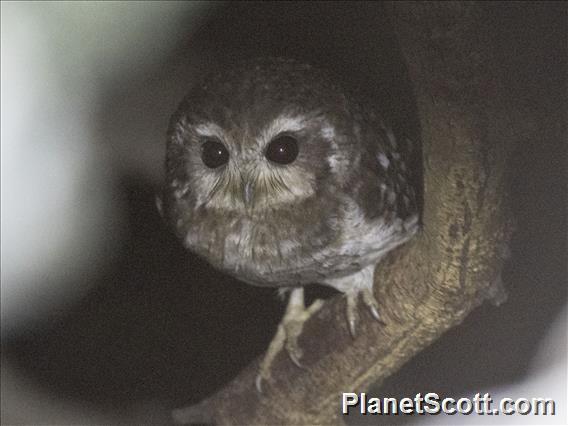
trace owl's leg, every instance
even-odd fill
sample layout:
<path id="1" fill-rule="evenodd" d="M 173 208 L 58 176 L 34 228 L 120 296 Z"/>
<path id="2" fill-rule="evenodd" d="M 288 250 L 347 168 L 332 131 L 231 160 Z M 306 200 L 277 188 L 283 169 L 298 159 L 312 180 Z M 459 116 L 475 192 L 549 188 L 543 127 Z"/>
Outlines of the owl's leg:
<path id="1" fill-rule="evenodd" d="M 377 321 L 382 322 L 378 310 L 378 303 L 375 298 L 373 293 L 374 273 L 375 265 L 373 264 L 349 276 L 333 279 L 328 279 L 325 283 L 344 293 L 346 297 L 346 311 L 349 330 L 352 336 L 355 337 L 356 324 L 359 320 L 358 302 L 360 296 L 372 315 Z"/>
<path id="2" fill-rule="evenodd" d="M 262 392 L 262 381 L 271 379 L 271 367 L 274 360 L 280 351 L 284 348 L 288 354 L 293 363 L 301 368 L 300 359 L 302 356 L 302 351 L 298 344 L 298 338 L 302 332 L 304 324 L 311 316 L 321 308 L 323 304 L 323 300 L 317 300 L 306 309 L 304 302 L 304 291 L 303 287 L 292 289 L 285 314 L 278 327 L 276 334 L 271 342 L 263 360 L 260 365 L 260 370 L 256 380 L 257 391 Z"/>

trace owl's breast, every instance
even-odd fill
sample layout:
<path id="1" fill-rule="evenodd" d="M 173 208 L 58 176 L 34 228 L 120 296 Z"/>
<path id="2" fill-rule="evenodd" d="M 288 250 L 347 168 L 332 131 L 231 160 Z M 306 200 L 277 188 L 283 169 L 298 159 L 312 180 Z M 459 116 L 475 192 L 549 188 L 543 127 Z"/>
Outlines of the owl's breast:
<path id="1" fill-rule="evenodd" d="M 185 241 L 189 248 L 205 258 L 215 267 L 245 282 L 259 286 L 288 286 L 321 281 L 325 274 L 314 254 L 320 252 L 331 243 L 334 232 L 326 227 L 324 221 L 312 224 L 304 229 L 298 226 L 299 218 L 287 219 L 274 217 L 269 220 L 256 220 L 244 217 L 223 220 L 218 220 L 206 226 L 201 225 L 192 227 L 187 234 Z"/>
<path id="2" fill-rule="evenodd" d="M 275 287 L 301 285 L 311 283 L 324 283 L 326 279 L 348 275 L 378 261 L 389 251 L 410 238 L 416 231 L 417 217 L 415 216 L 404 222 L 400 220 L 388 225 L 381 220 L 364 223 L 359 216 L 346 215 L 336 227 L 329 227 L 323 218 L 304 227 L 298 226 L 299 219 L 295 217 L 295 223 L 287 223 L 284 219 L 260 221 L 244 217 L 216 221 L 206 226 L 196 227 L 187 234 L 186 242 L 189 248 L 206 258 L 213 266 L 243 281 L 253 285 Z"/>

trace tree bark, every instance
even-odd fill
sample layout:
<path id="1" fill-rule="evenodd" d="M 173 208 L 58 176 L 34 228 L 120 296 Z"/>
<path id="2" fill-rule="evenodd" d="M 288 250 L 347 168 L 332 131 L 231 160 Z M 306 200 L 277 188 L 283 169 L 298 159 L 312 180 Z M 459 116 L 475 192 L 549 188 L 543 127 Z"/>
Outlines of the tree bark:
<path id="1" fill-rule="evenodd" d="M 173 411 L 178 423 L 211 422 L 219 424 L 320 424 L 341 423 L 341 392 L 360 392 L 392 375 L 407 361 L 450 328 L 456 326 L 477 306 L 488 298 L 500 303 L 505 295 L 499 280 L 506 244 L 512 230 L 506 196 L 505 167 L 516 121 L 510 99 L 503 88 L 502 69 L 491 26 L 491 7 L 482 3 L 388 2 L 387 9 L 406 61 L 415 92 L 423 145 L 424 189 L 423 230 L 414 240 L 389 254 L 376 269 L 375 292 L 385 325 L 378 324 L 363 308 L 356 338 L 350 337 L 345 319 L 345 300 L 340 297 L 331 300 L 307 323 L 299 342 L 304 351 L 304 369 L 299 369 L 282 353 L 273 366 L 273 380 L 265 385 L 262 395 L 256 391 L 254 383 L 258 368 L 258 361 L 251 364 L 234 380 L 216 394 L 197 405 Z"/>

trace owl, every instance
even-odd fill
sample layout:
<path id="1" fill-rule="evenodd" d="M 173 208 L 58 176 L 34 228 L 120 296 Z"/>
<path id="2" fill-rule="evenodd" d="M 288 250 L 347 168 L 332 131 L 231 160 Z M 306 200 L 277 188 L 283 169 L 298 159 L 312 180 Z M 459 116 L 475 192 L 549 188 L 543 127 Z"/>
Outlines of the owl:
<path id="1" fill-rule="evenodd" d="M 355 335 L 359 300 L 365 304 L 376 319 L 380 318 L 373 288 L 375 266 L 386 253 L 410 239 L 416 232 L 419 224 L 415 192 L 412 184 L 408 144 L 398 141 L 375 109 L 344 90 L 322 71 L 293 59 L 261 58 L 244 62 L 206 78 L 189 92 L 172 117 L 167 135 L 166 178 L 161 204 L 162 213 L 187 248 L 205 259 L 216 268 L 250 284 L 277 288 L 290 294 L 286 312 L 260 366 L 257 385 L 270 378 L 270 365 L 280 350 L 285 349 L 293 362 L 299 365 L 302 352 L 297 342 L 304 322 L 323 305 L 319 299 L 307 308 L 304 303 L 304 286 L 311 283 L 327 285 L 345 294 L 347 323 L 351 334 Z"/>

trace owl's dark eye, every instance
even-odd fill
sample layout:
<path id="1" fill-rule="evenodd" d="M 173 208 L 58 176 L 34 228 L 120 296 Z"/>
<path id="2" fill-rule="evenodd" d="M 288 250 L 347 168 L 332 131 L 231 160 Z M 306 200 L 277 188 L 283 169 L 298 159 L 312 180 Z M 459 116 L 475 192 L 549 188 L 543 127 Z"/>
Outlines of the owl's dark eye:
<path id="1" fill-rule="evenodd" d="M 298 143 L 296 139 L 287 135 L 283 135 L 277 137 L 270 142 L 265 153 L 266 158 L 272 162 L 285 165 L 293 162 L 297 158 L 299 151 Z"/>
<path id="2" fill-rule="evenodd" d="M 205 165 L 210 168 L 217 168 L 227 163 L 229 159 L 229 153 L 225 147 L 221 142 L 214 140 L 208 140 L 202 144 L 202 160 Z"/>

